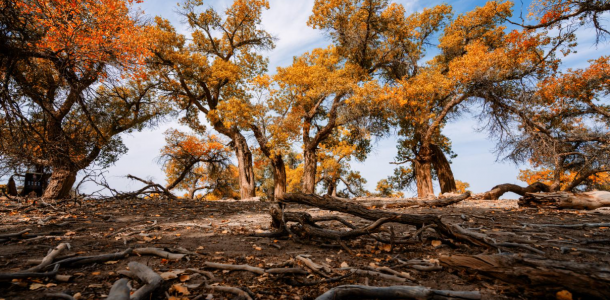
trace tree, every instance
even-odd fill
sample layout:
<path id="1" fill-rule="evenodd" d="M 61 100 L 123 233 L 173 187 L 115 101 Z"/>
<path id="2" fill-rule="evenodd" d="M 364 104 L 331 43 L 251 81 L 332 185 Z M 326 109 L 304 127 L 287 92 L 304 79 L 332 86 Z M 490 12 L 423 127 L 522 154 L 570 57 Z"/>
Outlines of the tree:
<path id="1" fill-rule="evenodd" d="M 236 192 L 231 190 L 235 186 L 234 169 L 230 162 L 231 152 L 229 148 L 223 144 L 222 140 L 212 134 L 207 134 L 200 138 L 192 134 L 187 134 L 174 129 L 166 131 L 166 145 L 161 150 L 161 155 L 160 159 L 163 163 L 163 167 L 167 177 L 167 190 L 178 189 L 188 191 L 189 197 L 194 199 L 196 191 L 209 190 L 208 194 L 212 194 L 217 197 L 237 197 Z"/>
<path id="2" fill-rule="evenodd" d="M 569 70 L 565 73 L 559 72 L 545 78 L 518 97 L 506 97 L 503 102 L 498 101 L 493 112 L 498 117 L 497 122 L 511 128 L 518 128 L 518 131 L 506 134 L 501 138 L 499 146 L 507 158 L 517 163 L 531 162 L 533 166 L 548 170 L 548 175 L 552 174 L 552 180 L 542 182 L 551 183 L 545 188 L 551 191 L 571 191 L 582 185 L 586 189 L 597 175 L 610 171 L 610 140 L 606 131 L 610 123 L 610 107 L 604 100 L 609 93 L 608 84 L 608 76 L 610 68 L 608 56 L 591 61 L 589 68 L 578 70 Z M 541 173 L 535 176 L 544 178 Z M 494 125 L 498 128 L 503 129 L 498 125 Z"/>
<path id="3" fill-rule="evenodd" d="M 150 64 L 160 85 L 160 89 L 181 109 L 185 110 L 186 116 L 183 120 L 196 131 L 200 131 L 204 126 L 198 115 L 203 114 L 214 129 L 230 139 L 238 161 L 241 195 L 241 199 L 255 197 L 255 182 L 252 164 L 252 154 L 245 138 L 237 124 L 224 121 L 231 119 L 242 112 L 240 108 L 246 100 L 249 80 L 266 72 L 267 60 L 256 51 L 274 48 L 272 36 L 260 28 L 260 17 L 263 10 L 269 6 L 266 0 L 236 0 L 225 12 L 223 18 L 211 8 L 199 13 L 196 9 L 204 3 L 198 0 L 188 0 L 182 6 L 182 12 L 192 31 L 190 43 L 184 35 L 177 33 L 168 21 L 157 17 L 156 22 L 156 42 L 153 59 Z"/>
<path id="4" fill-rule="evenodd" d="M 0 106 L 0 155 L 20 164 L 52 168 L 52 174 L 49 184 L 43 196 L 47 198 L 61 198 L 67 196 L 75 180 L 77 172 L 93 163 L 108 165 L 126 150 L 118 134 L 141 129 L 155 121 L 166 112 L 166 107 L 159 103 L 151 94 L 152 85 L 142 71 L 144 60 L 150 55 L 148 29 L 130 11 L 133 0 L 76 1 L 51 0 L 29 1 L 0 1 L 1 26 L 0 33 L 0 70 L 2 74 Z"/>
<path id="5" fill-rule="evenodd" d="M 453 117 L 458 116 L 465 105 L 479 101 L 489 101 L 489 95 L 498 92 L 507 92 L 522 80 L 535 77 L 546 71 L 552 61 L 553 50 L 545 54 L 540 48 L 551 42 L 543 36 L 526 30 L 507 32 L 502 24 L 511 14 L 512 3 L 491 1 L 485 5 L 460 16 L 444 27 L 439 46 L 440 53 L 424 65 L 418 67 L 415 73 L 397 80 L 399 87 L 395 90 L 392 99 L 396 99 L 398 124 L 400 125 L 400 135 L 405 137 L 400 141 L 398 160 L 411 163 L 419 197 L 426 197 L 433 194 L 433 168 L 440 182 L 442 193 L 456 191 L 455 180 L 444 152 L 450 153 L 450 142 L 441 132 L 444 125 Z"/>
<path id="6" fill-rule="evenodd" d="M 518 179 L 525 182 L 529 185 L 538 182 L 551 186 L 555 180 L 555 176 L 553 170 L 546 168 L 542 168 L 533 170 L 531 169 L 520 170 Z M 610 183 L 610 172 L 602 172 L 590 176 L 582 181 L 582 183 L 578 186 L 582 186 L 584 191 L 596 189 L 607 189 L 607 187 Z M 573 182 L 578 174 L 576 173 L 567 172 L 560 175 L 560 185 L 559 189 L 565 189 L 569 184 Z"/>

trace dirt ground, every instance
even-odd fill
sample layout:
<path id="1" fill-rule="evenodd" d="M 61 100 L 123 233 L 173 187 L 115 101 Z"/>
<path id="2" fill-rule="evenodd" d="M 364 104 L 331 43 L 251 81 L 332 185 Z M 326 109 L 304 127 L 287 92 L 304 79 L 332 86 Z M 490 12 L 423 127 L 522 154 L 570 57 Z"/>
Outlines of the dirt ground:
<path id="1" fill-rule="evenodd" d="M 147 265 L 158 273 L 191 268 L 213 272 L 219 280 L 215 285 L 243 288 L 254 299 L 314 299 L 333 286 L 351 284 L 378 286 L 403 285 L 418 285 L 436 289 L 480 291 L 484 299 L 529 299 L 521 287 L 487 277 L 448 268 L 431 271 L 418 271 L 407 266 L 397 267 L 397 260 L 423 259 L 433 263 L 441 255 L 490 253 L 484 248 L 441 240 L 433 230 L 424 231 L 421 243 L 389 246 L 364 236 L 344 243 L 352 253 L 336 243 L 255 237 L 249 234 L 267 231 L 269 227 L 268 203 L 253 201 L 222 201 L 206 202 L 187 200 L 178 201 L 134 199 L 130 201 L 65 203 L 49 206 L 10 202 L 4 199 L 0 208 L 0 235 L 31 229 L 27 234 L 0 240 L 0 273 L 10 273 L 25 270 L 39 263 L 31 260 L 42 259 L 50 249 L 61 243 L 70 243 L 70 248 L 63 256 L 93 255 L 120 252 L 128 248 L 155 247 L 175 252 L 188 250 L 191 254 L 180 260 L 170 260 L 155 256 L 131 255 L 127 258 L 69 268 L 60 268 L 58 274 L 71 276 L 66 282 L 53 278 L 32 278 L 0 281 L 0 299 L 45 299 L 45 293 L 63 292 L 81 299 L 104 299 L 115 281 L 122 277 L 117 271 L 125 270 L 129 261 L 137 261 Z M 590 211 L 518 208 L 514 200 L 468 201 L 446 208 L 407 208 L 390 210 L 407 213 L 443 214 L 443 220 L 459 224 L 463 227 L 486 234 L 499 242 L 518 240 L 545 252 L 545 257 L 560 260 L 610 264 L 610 231 L 607 227 L 579 228 L 573 229 L 530 226 L 528 224 L 570 224 L 610 222 L 610 210 L 601 209 Z M 250 272 L 207 269 L 203 262 L 239 264 L 269 268 L 294 260 L 296 255 L 311 255 L 310 260 L 330 268 L 353 267 L 363 269 L 370 265 L 387 266 L 408 274 L 412 279 L 402 283 L 360 275 L 351 275 L 332 283 L 318 283 L 322 278 L 316 275 L 298 277 L 282 275 L 258 275 Z M 200 285 L 202 278 L 192 275 L 167 280 L 155 293 L 152 299 L 233 299 L 233 294 L 218 292 Z M 305 211 L 315 216 L 334 214 L 340 215 L 359 227 L 371 223 L 354 217 L 290 204 L 289 210 Z M 398 236 L 412 234 L 417 228 L 387 223 Z M 323 222 L 331 228 L 342 229 L 347 228 L 338 222 Z M 524 249 L 501 248 L 501 252 L 528 253 Z M 583 240 L 607 241 L 583 246 Z M 185 286 L 188 291 L 177 289 L 173 285 Z M 133 289 L 139 284 L 134 280 Z"/>

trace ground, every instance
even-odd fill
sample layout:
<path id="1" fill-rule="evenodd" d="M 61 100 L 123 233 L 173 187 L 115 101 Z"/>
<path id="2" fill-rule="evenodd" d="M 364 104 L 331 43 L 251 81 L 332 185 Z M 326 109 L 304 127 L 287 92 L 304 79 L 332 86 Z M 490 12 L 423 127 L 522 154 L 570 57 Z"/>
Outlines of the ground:
<path id="1" fill-rule="evenodd" d="M 403 245 L 386 245 L 366 236 L 346 242 L 344 248 L 336 243 L 255 237 L 250 234 L 269 230 L 269 203 L 254 201 L 215 201 L 207 202 L 188 200 L 171 201 L 165 200 L 137 199 L 117 201 L 47 204 L 16 203 L 3 199 L 0 211 L 0 236 L 30 228 L 29 234 L 0 240 L 0 273 L 11 273 L 25 270 L 39 263 L 27 261 L 44 258 L 49 250 L 61 243 L 70 243 L 70 249 L 61 255 L 92 255 L 121 252 L 128 248 L 154 247 L 164 248 L 170 252 L 192 252 L 181 260 L 170 260 L 155 256 L 140 256 L 133 254 L 127 258 L 69 268 L 60 268 L 58 274 L 72 276 L 66 282 L 53 278 L 31 278 L 0 282 L 0 299 L 43 299 L 46 293 L 63 292 L 81 299 L 104 299 L 112 284 L 121 277 L 117 272 L 125 269 L 131 260 L 146 264 L 158 273 L 190 268 L 212 271 L 219 280 L 215 285 L 238 287 L 245 290 L 255 299 L 314 299 L 333 286 L 348 284 L 367 284 L 372 286 L 415 285 L 447 290 L 480 291 L 484 299 L 526 299 L 520 287 L 476 274 L 444 267 L 440 270 L 420 271 L 405 266 L 397 267 L 399 260 L 423 259 L 435 264 L 440 256 L 463 254 L 497 253 L 497 251 L 442 239 L 432 230 L 424 231 L 421 242 Z M 517 208 L 515 200 L 468 201 L 446 208 L 385 208 L 398 212 L 418 214 L 423 213 L 443 215 L 442 219 L 485 234 L 500 242 L 504 241 L 519 242 L 543 251 L 547 258 L 570 261 L 604 263 L 610 263 L 610 231 L 605 226 L 573 229 L 532 226 L 528 224 L 573 224 L 610 222 L 610 211 L 602 209 L 591 211 Z M 349 267 L 364 269 L 372 264 L 391 267 L 396 271 L 407 273 L 411 280 L 402 283 L 360 275 L 346 276 L 337 282 L 321 283 L 322 278 L 317 275 L 295 277 L 206 268 L 204 262 L 247 265 L 269 268 L 291 261 L 298 267 L 295 257 L 304 254 L 311 255 L 310 260 L 334 269 Z M 231 299 L 235 296 L 196 285 L 204 279 L 192 275 L 168 280 L 155 294 L 154 299 L 167 299 L 171 296 L 189 299 Z M 316 216 L 334 214 L 342 216 L 360 228 L 370 222 L 353 217 L 290 204 L 288 210 L 304 211 Z M 386 224 L 398 237 L 414 233 L 418 229 L 409 226 Z M 500 248 L 502 252 L 532 253 L 525 249 Z M 181 294 L 171 286 L 176 284 L 187 287 L 188 293 Z M 333 220 L 324 224 L 334 228 L 346 228 Z M 337 278 L 347 273 L 335 270 Z M 583 246 L 583 240 L 597 242 Z"/>

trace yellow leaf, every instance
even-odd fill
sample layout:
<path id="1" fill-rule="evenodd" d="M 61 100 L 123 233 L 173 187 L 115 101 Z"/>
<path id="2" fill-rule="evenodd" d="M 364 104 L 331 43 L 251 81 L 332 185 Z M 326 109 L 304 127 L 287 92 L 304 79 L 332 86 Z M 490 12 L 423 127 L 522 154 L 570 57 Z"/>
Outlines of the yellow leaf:
<path id="1" fill-rule="evenodd" d="M 441 245 L 443 243 L 439 240 L 434 240 L 431 242 L 432 246 L 437 247 Z"/>
<path id="2" fill-rule="evenodd" d="M 46 285 L 38 283 L 33 283 L 35 284 L 30 285 L 30 290 L 36 290 L 41 288 L 46 287 Z"/>
<path id="3" fill-rule="evenodd" d="M 171 286 L 170 291 L 174 291 L 183 295 L 190 295 L 190 292 L 189 292 L 187 287 L 181 284 L 175 284 Z"/>
<path id="4" fill-rule="evenodd" d="M 107 261 L 103 264 L 109 264 L 107 265 L 114 264 L 118 263 L 118 261 Z"/>

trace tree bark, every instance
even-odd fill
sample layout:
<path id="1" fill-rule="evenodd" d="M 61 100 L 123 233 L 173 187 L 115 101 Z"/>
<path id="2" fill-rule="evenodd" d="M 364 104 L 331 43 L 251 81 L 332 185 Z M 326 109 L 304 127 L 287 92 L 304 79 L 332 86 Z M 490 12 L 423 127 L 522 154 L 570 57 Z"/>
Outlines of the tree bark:
<path id="1" fill-rule="evenodd" d="M 433 183 L 432 182 L 431 163 L 429 159 L 415 159 L 413 162 L 414 167 L 416 184 L 417 188 L 417 193 L 419 198 L 426 198 L 434 195 Z"/>
<path id="2" fill-rule="evenodd" d="M 44 192 L 42 197 L 46 199 L 63 199 L 68 197 L 72 187 L 76 179 L 77 171 L 69 168 L 54 168 L 47 187 Z"/>
<path id="3" fill-rule="evenodd" d="M 576 294 L 574 299 L 610 299 L 610 275 L 606 264 L 590 264 L 568 261 L 562 261 L 552 260 L 537 256 L 524 254 L 502 255 L 477 255 L 473 256 L 457 255 L 439 258 L 441 265 L 460 270 L 467 270 L 477 274 L 481 274 L 507 282 L 519 285 L 520 288 L 526 288 L 526 298 L 533 299 L 555 298 L 555 293 L 564 289 Z"/>
<path id="4" fill-rule="evenodd" d="M 8 183 L 7 190 L 8 190 L 7 192 L 9 196 L 17 196 L 18 194 L 18 193 L 15 181 L 14 182 L 13 176 L 11 176 Z"/>
<path id="5" fill-rule="evenodd" d="M 239 178 L 241 199 L 246 199 L 255 197 L 255 187 L 254 172 L 252 154 L 245 138 L 242 134 L 238 133 L 234 133 L 233 138 L 236 156 L 238 161 Z"/>
<path id="6" fill-rule="evenodd" d="M 306 147 L 303 154 L 304 156 L 304 163 L 302 187 L 303 192 L 309 194 L 315 194 L 315 185 L 316 181 L 315 179 L 317 171 L 317 157 L 315 149 L 310 149 Z"/>
<path id="7" fill-rule="evenodd" d="M 438 145 L 431 145 L 432 155 L 433 162 L 432 163 L 433 167 L 437 174 L 441 190 L 441 193 L 454 193 L 457 189 L 454 176 L 450 164 L 442 150 Z"/>
<path id="8" fill-rule="evenodd" d="M 595 191 L 591 192 L 579 193 L 578 194 L 566 192 L 546 193 L 526 193 L 519 201 L 519 206 L 528 207 L 546 207 L 555 206 L 564 209 L 586 209 L 590 210 L 602 207 L 610 207 L 610 192 L 606 191 Z"/>
<path id="9" fill-rule="evenodd" d="M 526 193 L 549 192 L 549 187 L 541 182 L 536 182 L 524 188 L 514 184 L 503 184 L 495 186 L 489 191 L 481 194 L 476 195 L 472 198 L 490 200 L 496 200 L 500 198 L 504 193 L 512 192 L 522 196 L 526 195 Z"/>

